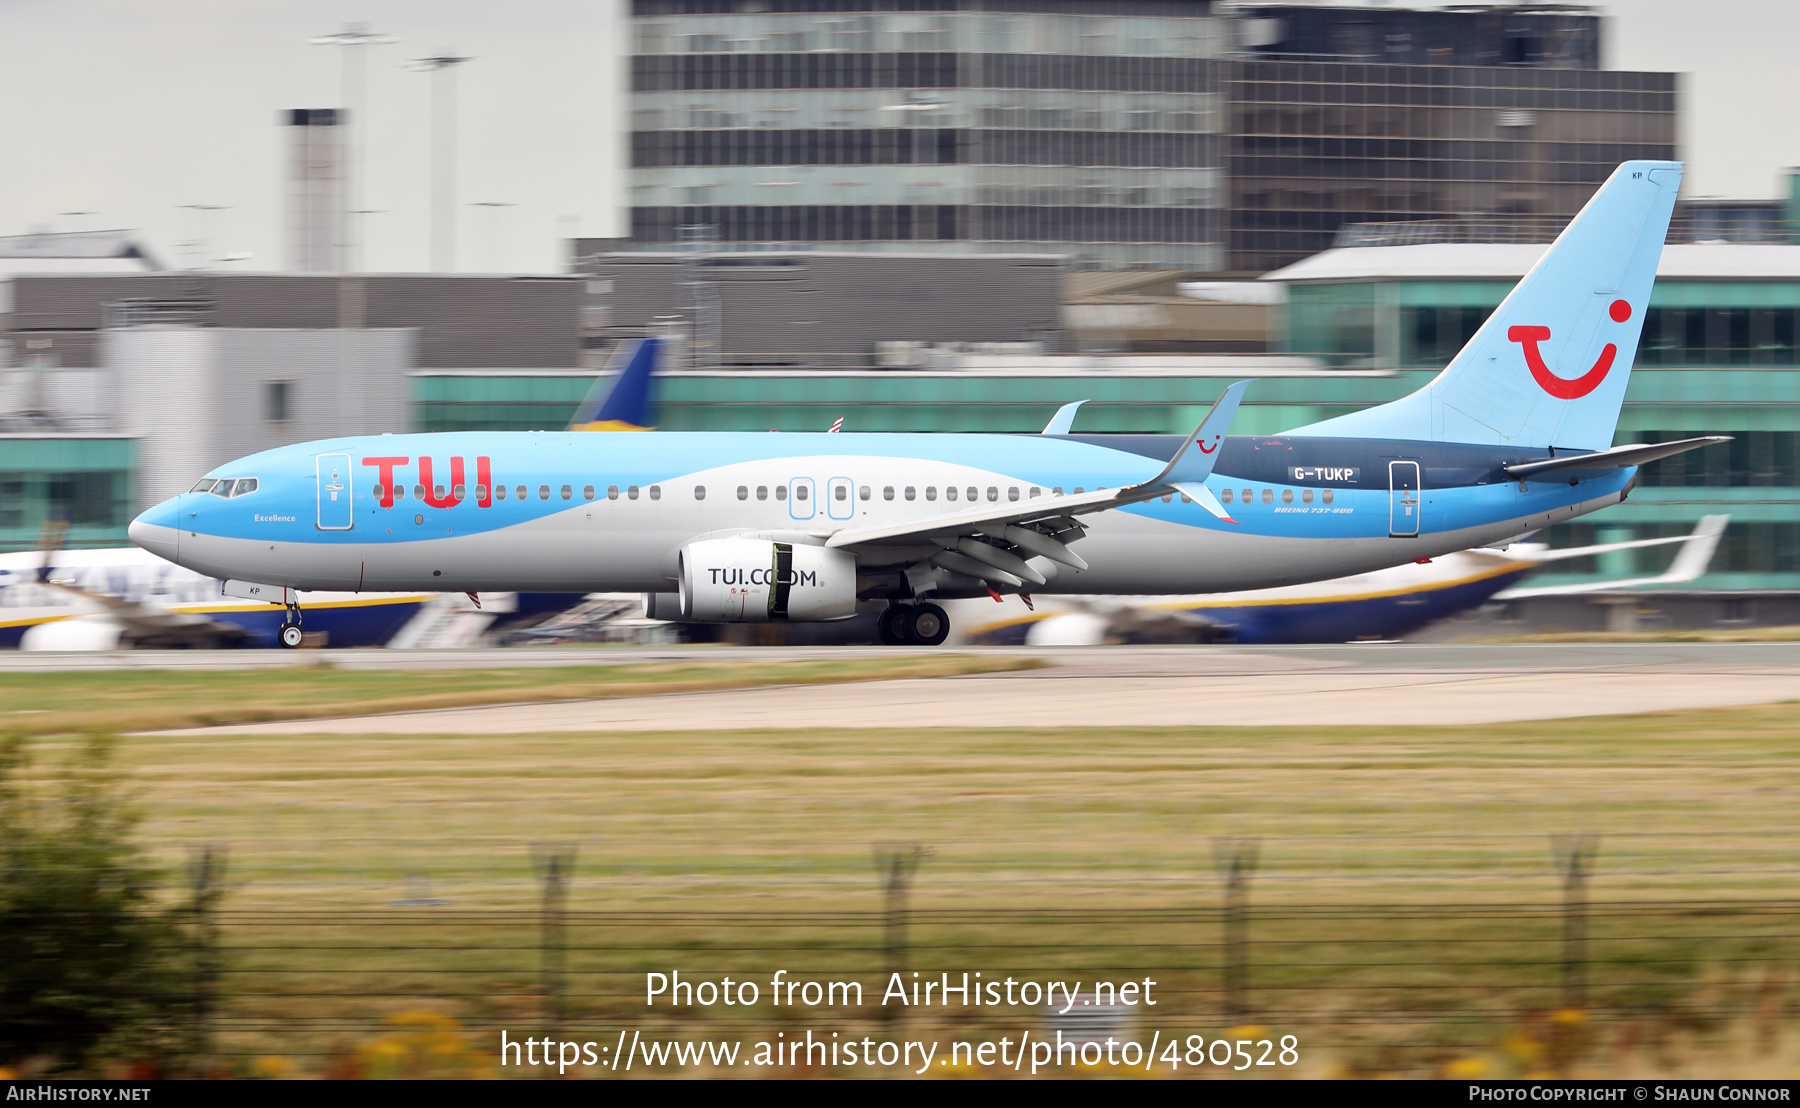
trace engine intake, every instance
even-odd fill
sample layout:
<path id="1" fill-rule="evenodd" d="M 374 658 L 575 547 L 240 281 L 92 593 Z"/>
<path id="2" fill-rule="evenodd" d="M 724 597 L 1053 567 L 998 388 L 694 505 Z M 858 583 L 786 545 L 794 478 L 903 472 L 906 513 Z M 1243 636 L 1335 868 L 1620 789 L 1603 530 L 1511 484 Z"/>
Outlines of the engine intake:
<path id="1" fill-rule="evenodd" d="M 853 554 L 817 546 L 748 539 L 719 539 L 691 542 L 678 553 L 679 618 L 694 622 L 820 622 L 850 618 L 856 611 L 856 563 Z"/>

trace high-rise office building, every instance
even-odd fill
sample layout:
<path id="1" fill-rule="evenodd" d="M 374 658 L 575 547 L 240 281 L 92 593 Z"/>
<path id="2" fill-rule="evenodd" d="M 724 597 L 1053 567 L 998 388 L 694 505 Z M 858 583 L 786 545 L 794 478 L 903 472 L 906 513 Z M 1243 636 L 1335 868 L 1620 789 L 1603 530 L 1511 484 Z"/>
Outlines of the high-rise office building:
<path id="1" fill-rule="evenodd" d="M 294 109 L 282 112 L 279 119 L 288 132 L 288 163 L 286 207 L 286 266 L 293 272 L 342 272 L 346 239 L 344 234 L 345 180 L 344 112 L 340 109 Z"/>
<path id="2" fill-rule="evenodd" d="M 1217 270 L 1224 258 L 1224 60 L 1231 46 L 1230 23 L 1200 0 L 633 0 L 632 247 L 655 249 L 676 245 L 683 225 L 712 224 L 723 247 L 746 243 L 820 243 L 831 249 L 1069 254 L 1103 265 Z"/>
<path id="3" fill-rule="evenodd" d="M 1601 20 L 1587 7 L 1539 5 L 1424 11 L 1351 7 L 1220 7 L 1202 0 L 633 0 L 631 249 L 673 249 L 686 225 L 709 225 L 721 245 L 817 243 L 833 250 L 1059 253 L 1096 266 L 1265 271 L 1327 248 L 1342 224 L 1494 214 L 1570 217 L 1619 160 L 1675 156 L 1675 75 L 1599 71 Z"/>

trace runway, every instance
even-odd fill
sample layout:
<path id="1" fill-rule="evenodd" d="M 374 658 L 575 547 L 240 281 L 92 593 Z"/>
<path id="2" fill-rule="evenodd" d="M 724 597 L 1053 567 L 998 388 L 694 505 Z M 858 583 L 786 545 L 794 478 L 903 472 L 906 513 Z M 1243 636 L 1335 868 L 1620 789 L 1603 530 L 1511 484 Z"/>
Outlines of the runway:
<path id="1" fill-rule="evenodd" d="M 1042 669 L 995 675 L 762 688 L 582 701 L 522 704 L 188 730 L 163 734 L 475 734 L 821 728 L 1016 728 L 1139 726 L 1296 726 L 1477 724 L 1800 700 L 1800 644 L 1663 644 L 1448 645 L 1420 644 L 1252 648 L 1215 646 L 1007 649 L 992 652 L 1044 657 Z M 682 648 L 556 651 L 560 664 L 861 656 L 902 651 Z M 354 660 L 358 668 L 416 668 L 428 665 L 519 665 L 538 652 L 510 650 L 432 656 L 388 654 L 390 667 L 367 657 Z"/>

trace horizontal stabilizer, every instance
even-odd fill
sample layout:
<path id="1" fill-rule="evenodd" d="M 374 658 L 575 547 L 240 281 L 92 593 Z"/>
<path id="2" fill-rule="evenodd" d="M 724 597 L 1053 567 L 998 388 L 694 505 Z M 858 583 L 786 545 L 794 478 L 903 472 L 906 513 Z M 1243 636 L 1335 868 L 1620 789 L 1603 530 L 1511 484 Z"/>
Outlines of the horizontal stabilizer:
<path id="1" fill-rule="evenodd" d="M 1617 468 L 1639 465 L 1714 444 L 1731 441 L 1731 436 L 1705 436 L 1696 438 L 1653 444 L 1630 444 L 1596 452 L 1507 465 L 1504 470 L 1514 478 L 1524 479 L 1559 470 Z"/>

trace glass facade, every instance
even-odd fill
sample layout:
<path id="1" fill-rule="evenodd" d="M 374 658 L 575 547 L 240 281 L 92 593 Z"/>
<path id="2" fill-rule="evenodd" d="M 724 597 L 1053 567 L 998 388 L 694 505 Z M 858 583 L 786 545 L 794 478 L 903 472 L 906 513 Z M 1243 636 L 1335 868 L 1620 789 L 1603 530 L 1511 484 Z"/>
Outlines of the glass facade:
<path id="1" fill-rule="evenodd" d="M 85 547 L 128 545 L 126 530 L 131 518 L 135 449 L 131 439 L 107 437 L 45 437 L 26 435 L 0 435 L 0 550 L 30 550 L 40 546 L 53 522 L 67 523 L 63 546 Z"/>
<path id="2" fill-rule="evenodd" d="M 634 5 L 632 241 L 634 248 L 665 249 L 680 243 L 682 226 L 710 225 L 722 247 L 809 244 L 880 251 L 1074 254 L 1096 265 L 1214 270 L 1224 266 L 1224 71 L 1230 26 L 1202 2 L 1053 5 L 1063 11 L 958 12 L 969 4 L 795 4 L 806 11 L 779 11 L 785 5 L 638 0 Z"/>
<path id="3" fill-rule="evenodd" d="M 1256 61 L 1237 64 L 1230 79 L 1230 265 L 1235 269 L 1264 272 L 1328 249 L 1338 228 L 1346 223 L 1404 221 L 1499 212 L 1571 217 L 1621 160 L 1675 158 L 1676 87 L 1674 74 L 1549 68 L 1363 64 L 1310 61 Z"/>

